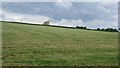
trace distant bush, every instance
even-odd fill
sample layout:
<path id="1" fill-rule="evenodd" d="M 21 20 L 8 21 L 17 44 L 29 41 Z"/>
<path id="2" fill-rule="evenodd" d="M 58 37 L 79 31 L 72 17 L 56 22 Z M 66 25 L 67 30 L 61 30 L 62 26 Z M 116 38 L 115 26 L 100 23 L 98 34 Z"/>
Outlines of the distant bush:
<path id="1" fill-rule="evenodd" d="M 45 25 L 50 25 L 50 21 L 46 21 L 42 24 Z"/>
<path id="2" fill-rule="evenodd" d="M 84 26 L 83 29 L 86 29 L 88 27 Z"/>
<path id="3" fill-rule="evenodd" d="M 118 30 L 116 29 L 110 28 L 108 28 L 104 31 L 114 32 L 118 32 Z"/>
<path id="4" fill-rule="evenodd" d="M 100 28 L 95 29 L 99 31 L 103 31 L 114 32 L 118 32 L 118 30 L 117 29 L 109 28 L 103 29 L 105 28 L 100 29 Z"/>
<path id="5" fill-rule="evenodd" d="M 87 29 L 87 27 L 85 26 L 76 26 L 76 28 L 81 29 Z"/>
<path id="6" fill-rule="evenodd" d="M 100 31 L 100 28 L 97 28 L 98 31 Z"/>
<path id="7" fill-rule="evenodd" d="M 105 31 L 104 27 L 103 29 L 102 27 L 101 31 Z"/>
<path id="8" fill-rule="evenodd" d="M 104 29 L 106 28 L 99 29 L 101 28 L 94 29 L 90 29 L 85 26 L 76 26 L 77 29 L 81 29 L 92 30 L 103 31 L 114 32 L 118 32 L 118 30 L 117 29 L 109 28 Z M 120 28 L 119 27 L 119 29 L 120 29 Z"/>

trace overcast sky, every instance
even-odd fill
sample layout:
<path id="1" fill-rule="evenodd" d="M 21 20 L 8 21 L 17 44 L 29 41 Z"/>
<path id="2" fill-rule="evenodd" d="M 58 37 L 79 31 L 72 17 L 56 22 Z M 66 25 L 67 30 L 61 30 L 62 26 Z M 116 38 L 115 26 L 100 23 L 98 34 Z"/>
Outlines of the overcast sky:
<path id="1" fill-rule="evenodd" d="M 109 28 L 107 27 L 117 28 L 118 26 L 118 3 L 116 2 L 3 2 L 2 5 L 2 9 L 0 9 L 0 18 L 2 18 L 2 20 L 13 21 L 19 21 L 33 23 L 37 24 L 41 24 L 45 21 L 49 20 L 50 21 L 52 25 L 72 26 L 86 26 L 90 28 Z"/>

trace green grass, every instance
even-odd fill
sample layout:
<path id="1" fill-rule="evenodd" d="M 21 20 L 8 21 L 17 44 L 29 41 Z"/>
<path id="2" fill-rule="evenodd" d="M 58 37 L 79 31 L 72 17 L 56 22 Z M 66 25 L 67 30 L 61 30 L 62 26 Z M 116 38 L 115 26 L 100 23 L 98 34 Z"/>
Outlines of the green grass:
<path id="1" fill-rule="evenodd" d="M 34 66 L 38 65 L 43 66 L 114 66 L 118 65 L 118 33 L 116 32 L 110 32 L 94 31 L 78 29 L 73 29 L 56 27 L 42 26 L 30 25 L 11 23 L 2 23 L 2 37 L 3 59 L 3 66 L 9 66 L 16 65 L 14 66 L 21 65 L 30 65 Z"/>

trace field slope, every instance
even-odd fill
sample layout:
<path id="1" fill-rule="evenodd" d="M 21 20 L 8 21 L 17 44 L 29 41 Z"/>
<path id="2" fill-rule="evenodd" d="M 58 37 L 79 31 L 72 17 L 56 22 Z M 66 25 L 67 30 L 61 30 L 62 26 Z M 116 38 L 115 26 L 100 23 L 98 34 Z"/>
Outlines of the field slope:
<path id="1" fill-rule="evenodd" d="M 55 27 L 43 26 L 29 25 L 13 23 L 2 23 L 2 37 L 3 59 L 3 66 L 10 65 L 8 66 L 16 65 L 14 66 L 21 65 L 28 65 L 53 66 L 94 66 L 92 65 L 97 66 L 99 65 L 104 66 L 118 65 L 118 33 L 116 32 L 110 32 L 94 31 L 78 29 L 74 29 Z"/>

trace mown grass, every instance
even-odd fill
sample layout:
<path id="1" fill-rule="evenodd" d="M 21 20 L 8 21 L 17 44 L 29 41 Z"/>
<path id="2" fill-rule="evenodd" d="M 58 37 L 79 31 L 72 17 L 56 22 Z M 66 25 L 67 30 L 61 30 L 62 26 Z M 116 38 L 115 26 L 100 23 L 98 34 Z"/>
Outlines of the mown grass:
<path id="1" fill-rule="evenodd" d="M 30 25 L 21 24 L 11 23 L 2 23 L 2 38 L 3 58 L 3 66 L 9 66 L 16 65 L 14 66 L 21 65 L 30 65 L 34 66 L 38 65 L 43 66 L 114 66 L 118 65 L 118 33 L 116 32 L 110 32 L 94 31 L 78 29 L 74 29 L 55 27 L 42 26 Z"/>

